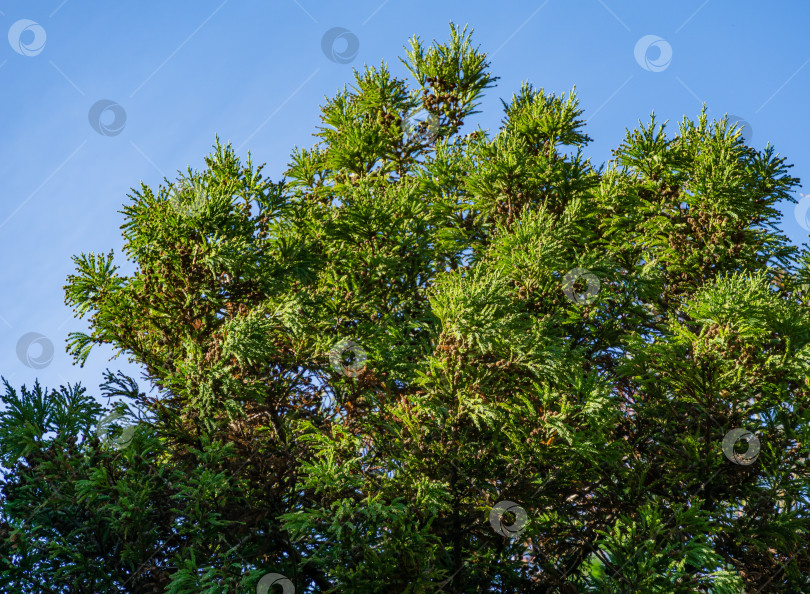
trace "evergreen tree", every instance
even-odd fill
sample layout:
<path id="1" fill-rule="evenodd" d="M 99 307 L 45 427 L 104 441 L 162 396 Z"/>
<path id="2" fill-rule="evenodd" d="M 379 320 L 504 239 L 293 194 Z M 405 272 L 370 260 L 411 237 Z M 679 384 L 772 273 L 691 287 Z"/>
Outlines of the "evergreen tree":
<path id="1" fill-rule="evenodd" d="M 284 179 L 274 183 L 218 139 L 203 171 L 190 170 L 162 186 L 134 189 L 124 210 L 125 257 L 137 266 L 134 275 L 121 275 L 113 253 L 80 255 L 65 288 L 67 304 L 89 321 L 90 332 L 71 334 L 67 349 L 83 365 L 95 345 L 110 345 L 145 368 L 148 394 L 131 378 L 109 372 L 100 392 L 120 403 L 105 411 L 78 385 L 53 390 L 6 387 L 0 422 L 0 461 L 4 468 L 0 532 L 0 587 L 9 592 L 414 592 L 810 592 L 808 477 L 810 361 L 810 253 L 792 246 L 778 228 L 780 210 L 799 182 L 772 147 L 754 151 L 727 120 L 684 119 L 673 134 L 653 118 L 628 133 L 609 163 L 596 168 L 582 154 L 588 142 L 576 93 L 552 94 L 526 83 L 504 105 L 503 125 L 494 133 L 469 128 L 483 93 L 497 81 L 466 29 L 452 26 L 449 41 L 428 46 L 414 37 L 403 60 L 416 84 L 394 77 L 385 64 L 355 72 L 355 81 L 324 103 L 315 146 L 294 149 Z"/>

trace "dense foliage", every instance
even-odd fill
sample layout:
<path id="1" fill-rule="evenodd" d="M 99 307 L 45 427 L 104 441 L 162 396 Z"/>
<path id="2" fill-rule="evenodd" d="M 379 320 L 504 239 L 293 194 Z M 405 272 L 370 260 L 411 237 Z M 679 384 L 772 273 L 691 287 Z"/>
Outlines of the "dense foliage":
<path id="1" fill-rule="evenodd" d="M 94 345 L 110 345 L 146 369 L 147 392 L 123 374 L 108 373 L 100 392 L 120 403 L 106 411 L 78 385 L 18 390 L 6 383 L 0 422 L 0 461 L 4 468 L 0 533 L 0 588 L 9 592 L 439 592 L 810 592 L 807 455 L 810 444 L 810 322 L 808 254 L 793 247 L 776 225 L 798 181 L 771 147 L 754 151 L 727 121 L 684 120 L 673 133 L 653 119 L 628 133 L 609 163 L 596 169 L 581 153 L 589 141 L 575 93 L 555 95 L 526 83 L 505 105 L 500 130 L 462 133 L 494 77 L 466 30 L 452 27 L 449 41 L 428 46 L 413 38 L 404 61 L 416 84 L 395 78 L 384 64 L 356 72 L 354 82 L 325 103 L 315 146 L 295 149 L 283 180 L 273 183 L 218 140 L 202 171 L 190 170 L 156 189 L 141 185 L 124 208 L 125 255 L 137 270 L 123 276 L 113 253 L 80 255 L 65 288 L 67 304 L 89 321 L 90 333 L 71 335 L 68 350 L 82 364 Z M 734 428 L 749 431 L 748 454 L 744 439 L 724 451 L 724 439 Z"/>

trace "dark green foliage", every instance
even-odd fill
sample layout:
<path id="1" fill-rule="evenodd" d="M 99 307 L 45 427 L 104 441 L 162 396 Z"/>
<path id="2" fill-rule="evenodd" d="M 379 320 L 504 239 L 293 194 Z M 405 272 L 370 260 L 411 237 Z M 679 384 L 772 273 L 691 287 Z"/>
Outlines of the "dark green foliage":
<path id="1" fill-rule="evenodd" d="M 7 383 L 0 423 L 0 453 L 3 465 L 0 588 L 22 592 L 255 592 L 262 575 L 287 576 L 299 592 L 809 592 L 808 473 L 810 362 L 810 253 L 793 247 L 778 229 L 779 210 L 798 183 L 771 147 L 759 152 L 743 144 L 739 131 L 702 114 L 670 133 L 654 119 L 629 132 L 609 163 L 597 169 L 581 154 L 589 140 L 575 93 L 555 95 L 526 83 L 507 103 L 500 130 L 461 132 L 495 78 L 467 32 L 453 26 L 448 44 L 412 42 L 404 61 L 417 86 L 395 78 L 385 65 L 366 68 L 324 105 L 315 147 L 293 149 L 285 179 L 273 184 L 218 141 L 202 172 L 192 170 L 156 190 L 142 185 L 124 208 L 125 255 L 138 267 L 134 276 L 120 275 L 113 255 L 80 255 L 65 288 L 67 303 L 90 321 L 91 333 L 71 335 L 68 350 L 83 363 L 95 344 L 109 344 L 143 366 L 158 395 L 147 397 L 129 377 L 109 374 L 101 392 L 124 401 L 118 411 L 141 410 L 134 429 L 95 430 L 105 414 L 79 387 L 15 392 Z M 735 463 L 720 445 L 735 427 L 756 433 L 762 448 L 754 463 Z M 526 523 L 512 539 L 489 518 L 504 501 L 508 527 L 525 511 Z"/>

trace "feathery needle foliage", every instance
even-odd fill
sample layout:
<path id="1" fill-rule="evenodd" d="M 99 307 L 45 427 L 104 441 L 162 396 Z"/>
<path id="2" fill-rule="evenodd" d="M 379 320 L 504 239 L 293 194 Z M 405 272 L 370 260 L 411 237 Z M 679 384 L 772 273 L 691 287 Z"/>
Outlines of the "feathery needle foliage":
<path id="1" fill-rule="evenodd" d="M 673 129 L 654 118 L 629 131 L 609 163 L 596 168 L 582 154 L 589 142 L 576 93 L 553 94 L 526 83 L 505 103 L 502 124 L 494 133 L 470 126 L 484 92 L 497 81 L 467 29 L 451 26 L 449 42 L 428 45 L 414 37 L 402 61 L 415 82 L 397 79 L 385 65 L 366 67 L 323 105 L 314 147 L 294 149 L 284 179 L 273 183 L 218 140 L 202 171 L 190 170 L 164 185 L 134 189 L 124 210 L 125 255 L 138 270 L 123 276 L 113 253 L 79 255 L 65 288 L 66 301 L 90 328 L 70 336 L 68 350 L 83 365 L 96 345 L 109 345 L 144 367 L 151 395 L 122 374 L 107 374 L 101 392 L 119 403 L 105 411 L 80 386 L 16 391 L 6 382 L 0 421 L 2 512 L 0 519 L 0 589 L 9 592 L 266 592 L 271 580 L 287 579 L 296 592 L 602 592 L 809 592 L 808 455 L 810 440 L 810 327 L 808 251 L 792 246 L 778 228 L 780 211 L 799 182 L 771 146 L 755 151 L 726 120 L 685 119 Z M 754 441 L 728 443 L 737 428 Z"/>

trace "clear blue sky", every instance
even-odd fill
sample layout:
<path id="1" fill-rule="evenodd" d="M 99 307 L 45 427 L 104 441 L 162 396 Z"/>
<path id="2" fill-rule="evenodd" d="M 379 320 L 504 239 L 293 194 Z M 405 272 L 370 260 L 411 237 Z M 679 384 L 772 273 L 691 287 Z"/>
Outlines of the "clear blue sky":
<path id="1" fill-rule="evenodd" d="M 123 358 L 108 363 L 111 351 L 95 350 L 84 370 L 73 366 L 63 347 L 69 331 L 86 329 L 64 304 L 62 286 L 72 270 L 71 254 L 121 249 L 121 207 L 130 188 L 143 181 L 152 187 L 190 165 L 199 169 L 217 134 L 245 156 L 249 150 L 275 181 L 281 177 L 292 146 L 311 146 L 322 99 L 352 79 L 352 68 L 387 61 L 398 76 L 407 75 L 398 59 L 409 36 L 447 39 L 450 21 L 475 28 L 474 41 L 490 54 L 492 72 L 501 79 L 488 94 L 474 123 L 494 131 L 502 118 L 500 98 L 509 98 L 525 79 L 549 91 L 564 92 L 576 85 L 594 141 L 587 152 L 596 165 L 605 161 L 628 129 L 653 112 L 675 125 L 683 116 L 696 117 L 704 101 L 712 118 L 731 113 L 750 123 L 752 145 L 761 149 L 768 141 L 794 165 L 793 175 L 810 180 L 810 155 L 805 145 L 810 119 L 810 46 L 806 43 L 810 4 L 805 0 L 774 2 L 698 0 L 641 3 L 636 0 L 548 0 L 517 2 L 366 0 L 331 2 L 313 0 L 130 2 L 91 3 L 78 0 L 0 1 L 0 242 L 0 373 L 17 386 L 38 378 L 48 387 L 80 380 L 96 393 L 104 367 L 135 371 Z M 54 344 L 53 360 L 40 370 L 24 365 L 16 353 L 19 338 L 35 331 Z M 359 44 L 353 60 L 330 60 L 321 47 L 324 34 L 335 26 L 350 31 L 332 46 L 338 59 Z M 786 203 L 783 230 L 798 246 L 808 235 Z M 100 135 L 89 122 L 90 108 L 103 99 L 114 105 L 95 120 Z M 36 362 L 41 347 L 34 345 L 26 352 Z"/>

